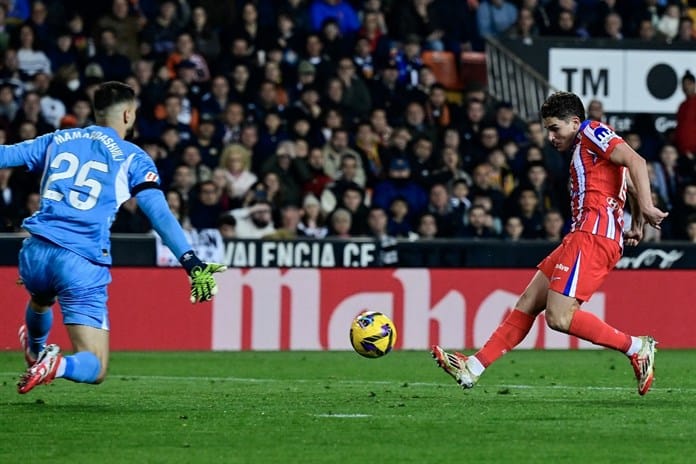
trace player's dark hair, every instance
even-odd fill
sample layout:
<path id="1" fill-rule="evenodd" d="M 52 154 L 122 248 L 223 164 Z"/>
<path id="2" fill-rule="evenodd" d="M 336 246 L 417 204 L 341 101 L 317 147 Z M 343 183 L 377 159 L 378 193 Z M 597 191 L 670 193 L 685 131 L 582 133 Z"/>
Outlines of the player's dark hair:
<path id="1" fill-rule="evenodd" d="M 131 102 L 136 100 L 135 92 L 131 87 L 123 83 L 115 81 L 110 81 L 101 84 L 94 94 L 94 99 L 93 104 L 95 113 L 98 114 L 102 113 L 112 106 L 127 102 Z"/>
<path id="2" fill-rule="evenodd" d="M 546 99 L 541 108 L 541 118 L 556 118 L 567 121 L 574 116 L 578 117 L 581 121 L 585 120 L 585 109 L 583 103 L 577 95 L 569 92 L 556 92 Z"/>

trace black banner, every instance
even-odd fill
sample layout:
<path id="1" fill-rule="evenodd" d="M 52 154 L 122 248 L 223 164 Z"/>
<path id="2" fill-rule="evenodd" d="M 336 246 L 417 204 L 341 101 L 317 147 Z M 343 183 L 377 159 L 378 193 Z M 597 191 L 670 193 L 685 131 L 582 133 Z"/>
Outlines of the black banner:
<path id="1" fill-rule="evenodd" d="M 351 268 L 374 267 L 431 268 L 534 268 L 557 244 L 539 240 L 512 242 L 497 240 L 445 240 L 401 241 L 387 240 L 381 242 L 369 239 L 337 240 L 234 240 L 230 241 L 199 239 L 194 247 L 199 254 L 206 259 L 215 259 L 231 267 L 306 268 Z M 696 269 L 696 245 L 683 242 L 647 243 L 635 248 L 626 248 L 623 256 L 617 265 L 616 269 Z M 129 266 L 148 267 L 177 265 L 174 261 L 158 260 L 156 238 L 150 235 L 131 234 L 112 235 L 112 253 L 115 266 Z M 16 234 L 0 235 L 0 266 L 16 266 L 18 254 L 24 236 Z"/>

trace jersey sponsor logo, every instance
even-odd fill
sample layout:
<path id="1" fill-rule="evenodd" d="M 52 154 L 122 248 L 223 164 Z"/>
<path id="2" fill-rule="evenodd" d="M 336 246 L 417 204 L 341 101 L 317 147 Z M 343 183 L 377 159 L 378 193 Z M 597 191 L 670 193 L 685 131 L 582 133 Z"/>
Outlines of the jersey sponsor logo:
<path id="1" fill-rule="evenodd" d="M 159 176 L 154 172 L 150 171 L 145 175 L 145 181 L 148 182 L 156 182 L 159 180 Z"/>
<path id="2" fill-rule="evenodd" d="M 564 265 L 560 263 L 556 263 L 555 268 L 564 272 L 568 272 L 570 268 L 569 266 Z"/>
<path id="3" fill-rule="evenodd" d="M 593 129 L 591 135 L 592 140 L 601 148 L 606 151 L 610 144 L 611 140 L 612 140 L 618 137 L 616 133 L 608 127 L 600 125 Z"/>

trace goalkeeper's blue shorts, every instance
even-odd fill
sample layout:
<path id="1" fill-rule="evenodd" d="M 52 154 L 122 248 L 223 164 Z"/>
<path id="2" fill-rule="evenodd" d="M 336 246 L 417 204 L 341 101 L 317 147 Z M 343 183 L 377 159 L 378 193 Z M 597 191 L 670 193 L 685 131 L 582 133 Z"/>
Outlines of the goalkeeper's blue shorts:
<path id="1" fill-rule="evenodd" d="M 107 330 L 109 329 L 107 305 L 107 285 L 112 281 L 108 266 L 96 264 L 69 250 L 39 237 L 33 236 L 24 240 L 19 256 L 19 275 L 36 303 L 48 306 L 56 297 L 60 305 L 64 324 L 81 325 Z"/>

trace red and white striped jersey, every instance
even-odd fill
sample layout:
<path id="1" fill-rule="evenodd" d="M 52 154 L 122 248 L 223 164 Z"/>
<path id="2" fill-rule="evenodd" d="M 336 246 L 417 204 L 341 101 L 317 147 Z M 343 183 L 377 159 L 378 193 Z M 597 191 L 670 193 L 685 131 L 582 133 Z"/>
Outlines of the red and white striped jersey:
<path id="1" fill-rule="evenodd" d="M 611 127 L 600 122 L 587 120 L 581 124 L 574 147 L 570 167 L 570 186 L 572 217 L 572 231 L 584 231 L 614 240 L 623 248 L 623 219 L 627 185 L 626 181 L 627 169 L 610 161 L 610 155 L 617 145 L 625 142 Z"/>

